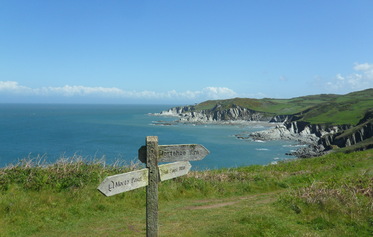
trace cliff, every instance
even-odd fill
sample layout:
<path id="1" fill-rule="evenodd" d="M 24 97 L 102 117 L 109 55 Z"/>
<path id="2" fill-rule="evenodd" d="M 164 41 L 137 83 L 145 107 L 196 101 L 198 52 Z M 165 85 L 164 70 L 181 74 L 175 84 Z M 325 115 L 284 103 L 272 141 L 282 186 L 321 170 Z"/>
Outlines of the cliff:
<path id="1" fill-rule="evenodd" d="M 336 148 L 354 147 L 354 150 L 363 150 L 373 148 L 373 143 L 372 139 L 373 135 L 373 114 L 371 111 L 366 113 L 363 119 L 355 126 L 347 124 L 343 125 L 312 124 L 302 121 L 287 121 L 283 124 L 271 129 L 252 133 L 250 137 L 256 140 L 295 140 L 299 142 L 309 144 L 308 147 L 299 149 L 291 154 L 300 157 L 308 157 L 317 156 L 326 153 Z"/>
<path id="2" fill-rule="evenodd" d="M 227 109 L 223 109 L 221 105 L 217 104 L 216 106 L 211 109 L 197 111 L 195 107 L 193 106 L 174 107 L 166 111 L 162 111 L 159 115 L 174 116 L 179 117 L 179 122 L 196 123 L 208 123 L 221 122 L 244 121 L 265 121 L 267 122 L 273 119 L 273 115 L 267 113 L 255 111 L 247 108 L 243 108 L 237 105 L 233 105 L 233 106 Z"/>
<path id="3" fill-rule="evenodd" d="M 353 146 L 360 143 L 364 142 L 373 137 L 373 111 L 368 111 L 362 120 L 356 126 L 352 126 L 349 128 L 333 134 L 327 134 L 322 136 L 319 143 L 323 145 L 327 149 L 332 149 L 336 147 L 346 147 Z M 358 150 L 362 150 L 366 149 L 373 148 L 373 144 L 369 143 L 359 147 Z"/>

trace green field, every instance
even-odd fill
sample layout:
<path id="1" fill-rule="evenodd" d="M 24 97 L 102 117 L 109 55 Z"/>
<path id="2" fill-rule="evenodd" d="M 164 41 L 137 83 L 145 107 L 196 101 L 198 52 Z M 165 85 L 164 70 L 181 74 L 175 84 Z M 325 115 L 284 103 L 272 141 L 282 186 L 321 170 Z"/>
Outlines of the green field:
<path id="1" fill-rule="evenodd" d="M 349 154 L 335 153 L 322 157 L 302 159 L 265 166 L 253 166 L 197 172 L 191 172 L 186 176 L 163 182 L 159 184 L 159 236 L 373 236 L 373 149 L 362 152 L 354 152 Z M 37 161 L 25 161 L 14 166 L 0 169 L 0 236 L 145 236 L 145 187 L 110 197 L 105 197 L 95 189 L 106 176 L 126 172 L 139 167 L 115 166 L 108 166 L 99 161 L 90 162 L 74 158 L 66 160 L 61 160 L 51 165 L 46 165 Z"/>

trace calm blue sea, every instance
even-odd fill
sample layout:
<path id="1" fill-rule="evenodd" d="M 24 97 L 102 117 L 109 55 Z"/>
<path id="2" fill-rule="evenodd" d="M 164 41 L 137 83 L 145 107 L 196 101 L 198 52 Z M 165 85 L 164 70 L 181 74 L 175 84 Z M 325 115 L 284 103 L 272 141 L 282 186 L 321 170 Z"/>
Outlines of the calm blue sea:
<path id="1" fill-rule="evenodd" d="M 34 158 L 42 155 L 48 162 L 52 162 L 61 157 L 69 157 L 75 154 L 91 159 L 105 157 L 107 164 L 119 159 L 129 162 L 137 160 L 137 153 L 139 148 L 144 145 L 146 136 L 159 136 L 159 145 L 174 144 L 187 144 L 191 143 L 203 145 L 211 152 L 206 158 L 200 161 L 191 162 L 194 169 L 198 170 L 228 167 L 235 167 L 256 164 L 267 164 L 281 160 L 294 158 L 284 154 L 294 148 L 294 143 L 285 141 L 258 142 L 236 139 L 235 134 L 266 129 L 257 125 L 250 126 L 234 125 L 182 125 L 164 126 L 154 125 L 153 121 L 163 120 L 171 121 L 176 119 L 148 115 L 174 106 L 168 105 L 72 105 L 50 104 L 0 104 L 0 168 L 26 157 Z"/>

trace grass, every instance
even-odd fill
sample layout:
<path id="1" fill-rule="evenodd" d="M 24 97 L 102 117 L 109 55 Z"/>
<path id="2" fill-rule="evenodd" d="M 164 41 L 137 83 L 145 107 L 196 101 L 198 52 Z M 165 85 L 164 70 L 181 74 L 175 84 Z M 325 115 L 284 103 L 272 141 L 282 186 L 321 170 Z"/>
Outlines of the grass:
<path id="1" fill-rule="evenodd" d="M 372 108 L 373 104 L 373 99 L 368 97 L 364 100 L 354 100 L 342 102 L 338 102 L 323 103 L 314 107 L 308 112 L 304 114 L 302 120 L 315 124 L 323 123 L 336 125 L 351 124 L 356 125 L 364 116 L 367 111 Z"/>
<path id="2" fill-rule="evenodd" d="M 335 153 L 326 156 L 309 159 L 302 159 L 265 166 L 251 166 L 227 169 L 200 171 L 192 171 L 188 175 L 160 183 L 159 188 L 159 236 L 166 236 L 371 236 L 373 230 L 373 149 L 362 152 L 354 152 L 349 154 Z M 97 186 L 106 176 L 137 169 L 136 164 L 131 167 L 121 165 L 109 166 L 101 161 L 85 161 L 77 157 L 48 165 L 26 161 L 10 167 L 0 169 L 0 236 L 145 236 L 145 187 L 110 197 L 105 197 L 96 190 Z"/>

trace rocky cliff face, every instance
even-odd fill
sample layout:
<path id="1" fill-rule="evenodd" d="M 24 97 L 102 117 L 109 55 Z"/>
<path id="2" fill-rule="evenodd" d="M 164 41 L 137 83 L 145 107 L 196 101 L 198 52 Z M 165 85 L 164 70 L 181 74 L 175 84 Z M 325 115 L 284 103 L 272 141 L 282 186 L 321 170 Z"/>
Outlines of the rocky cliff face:
<path id="1" fill-rule="evenodd" d="M 325 135 L 336 134 L 339 132 L 343 131 L 350 128 L 352 126 L 350 125 L 336 125 L 330 126 L 323 124 L 312 124 L 302 121 L 295 121 L 291 122 L 285 123 L 286 128 L 292 133 L 299 134 L 307 135 L 309 134 L 313 134 L 318 137 L 321 137 Z"/>
<path id="2" fill-rule="evenodd" d="M 180 122 L 204 123 L 209 122 L 216 122 L 239 121 L 264 121 L 269 122 L 273 117 L 265 113 L 259 112 L 238 106 L 235 105 L 228 109 L 222 109 L 220 105 L 216 105 L 212 110 L 206 110 L 196 111 L 193 106 L 175 107 L 170 109 L 166 111 L 161 112 L 160 115 L 176 116 L 180 118 Z"/>
<path id="3" fill-rule="evenodd" d="M 252 139 L 265 140 L 295 140 L 304 143 L 310 144 L 307 148 L 302 148 L 291 154 L 300 157 L 309 157 L 321 155 L 337 147 L 341 148 L 355 145 L 373 137 L 373 113 L 367 113 L 357 126 L 349 125 L 336 125 L 330 126 L 323 124 L 311 124 L 301 121 L 296 121 L 286 122 L 282 125 L 279 125 L 272 129 L 253 133 L 251 135 Z M 369 143 L 358 149 L 366 149 L 373 148 L 373 144 Z"/>
<path id="4" fill-rule="evenodd" d="M 261 131 L 252 133 L 251 136 L 252 138 L 260 140 L 295 140 L 306 143 L 311 143 L 313 144 L 317 143 L 320 138 L 321 137 L 328 134 L 335 134 L 339 131 L 343 131 L 347 126 L 334 126 L 316 125 L 310 124 L 306 122 L 300 121 L 294 121 L 292 122 L 286 122 L 281 125 L 277 125 L 276 127 L 269 130 Z"/>
<path id="5" fill-rule="evenodd" d="M 251 133 L 250 138 L 257 140 L 294 140 L 311 145 L 307 148 L 303 148 L 292 154 L 301 157 L 317 156 L 336 147 L 344 147 L 354 145 L 369 138 L 373 137 L 373 110 L 367 113 L 357 126 L 347 125 L 340 125 L 312 124 L 299 120 L 302 114 L 286 115 L 274 115 L 262 112 L 252 110 L 235 105 L 227 109 L 223 109 L 220 105 L 216 105 L 213 109 L 197 111 L 194 106 L 175 107 L 161 113 L 158 115 L 177 116 L 180 122 L 189 123 L 210 123 L 221 122 L 244 121 L 262 121 L 274 123 L 280 123 L 274 128 L 267 130 Z"/>
<path id="6" fill-rule="evenodd" d="M 277 116 L 273 116 L 269 122 L 274 123 L 283 123 L 288 121 L 292 121 L 294 117 L 293 115 L 275 115 Z"/>
<path id="7" fill-rule="evenodd" d="M 350 127 L 333 134 L 327 134 L 322 136 L 319 143 L 323 145 L 327 149 L 331 149 L 336 146 L 339 147 L 346 147 L 354 145 L 365 140 L 373 137 L 373 112 L 368 112 L 365 116 L 359 123 L 358 125 L 354 127 L 350 126 Z M 367 148 L 373 148 L 369 144 Z"/>
<path id="8" fill-rule="evenodd" d="M 162 112 L 158 114 L 160 115 L 169 116 L 178 116 L 176 117 L 182 116 L 183 113 L 185 113 L 189 112 L 193 110 L 193 106 L 185 106 L 181 107 L 176 107 L 170 108 L 170 109 L 166 111 L 162 111 Z"/>
<path id="9" fill-rule="evenodd" d="M 250 134 L 250 137 L 255 140 L 292 140 L 297 141 L 303 143 L 311 144 L 316 144 L 319 139 L 316 135 L 309 132 L 309 129 L 305 129 L 304 131 L 298 133 L 293 130 L 294 129 L 289 129 L 286 124 L 281 124 L 271 129 L 262 131 L 254 132 Z M 297 123 L 293 123 L 293 125 L 295 124 Z"/>

